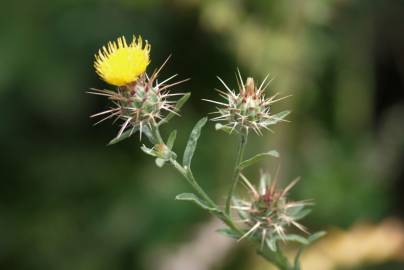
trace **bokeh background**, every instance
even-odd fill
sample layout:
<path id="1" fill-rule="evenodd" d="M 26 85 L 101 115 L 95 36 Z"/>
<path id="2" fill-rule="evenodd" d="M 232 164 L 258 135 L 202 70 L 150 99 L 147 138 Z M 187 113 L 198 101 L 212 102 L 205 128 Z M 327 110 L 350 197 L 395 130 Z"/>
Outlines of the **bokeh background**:
<path id="1" fill-rule="evenodd" d="M 191 0 L 160 1 L 156 0 L 81 0 L 36 1 L 9 1 L 2 3 L 3 14 L 0 18 L 0 145 L 1 176 L 0 201 L 0 269 L 114 270 L 125 269 L 181 270 L 218 269 L 272 269 L 246 244 L 238 244 L 214 233 L 219 224 L 194 205 L 174 200 L 175 195 L 190 190 L 185 182 L 170 168 L 157 169 L 152 160 L 140 151 L 141 144 L 136 136 L 119 144 L 107 147 L 107 142 L 117 134 L 118 126 L 107 123 L 94 127 L 89 115 L 108 107 L 105 99 L 84 93 L 91 87 L 109 87 L 96 77 L 93 67 L 93 58 L 99 47 L 121 35 L 140 34 L 152 44 L 150 70 L 157 67 L 172 53 L 172 59 L 163 72 L 162 78 L 178 73 L 180 78 L 192 77 L 191 81 L 174 89 L 181 92 L 192 91 L 192 97 L 182 111 L 182 116 L 165 127 L 164 134 L 176 127 L 179 131 L 176 146 L 178 152 L 182 151 L 192 124 L 215 108 L 201 98 L 216 99 L 215 87 L 220 87 L 216 74 L 234 87 L 236 67 L 245 76 L 253 76 L 260 82 L 267 73 L 274 79 L 267 93 L 293 94 L 291 98 L 273 107 L 274 111 L 291 109 L 290 122 L 275 126 L 275 134 L 251 137 L 247 155 L 276 148 L 281 154 L 281 175 L 283 184 L 299 175 L 303 178 L 292 194 L 296 199 L 313 198 L 316 202 L 313 213 L 303 222 L 313 231 L 326 229 L 329 235 L 305 253 L 303 269 L 404 269 L 404 197 L 404 3 L 400 1 L 306 0 L 205 1 Z M 220 201 L 228 188 L 237 138 L 215 131 L 211 122 L 203 132 L 193 166 L 195 173 L 209 193 Z M 279 163 L 269 160 L 259 165 L 271 173 Z M 254 178 L 258 166 L 249 172 Z"/>

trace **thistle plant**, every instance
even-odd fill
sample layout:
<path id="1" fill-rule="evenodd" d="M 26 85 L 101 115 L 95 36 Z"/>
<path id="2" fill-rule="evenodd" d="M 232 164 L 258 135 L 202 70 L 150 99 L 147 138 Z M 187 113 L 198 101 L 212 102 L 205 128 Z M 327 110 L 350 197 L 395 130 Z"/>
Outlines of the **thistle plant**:
<path id="1" fill-rule="evenodd" d="M 130 44 L 122 37 L 102 48 L 95 57 L 95 70 L 105 82 L 116 87 L 112 90 L 104 89 L 92 89 L 89 93 L 107 97 L 111 107 L 90 117 L 103 117 L 97 123 L 113 118 L 114 122 L 120 120 L 120 126 L 117 135 L 109 144 L 115 144 L 137 133 L 142 141 L 142 135 L 149 141 L 142 145 L 141 150 L 155 159 L 156 165 L 161 167 L 168 163 L 188 182 L 193 192 L 176 195 L 176 200 L 191 201 L 221 220 L 226 226 L 218 232 L 241 241 L 248 240 L 255 246 L 257 253 L 282 270 L 300 270 L 300 255 L 305 246 L 322 236 L 324 232 L 310 234 L 304 226 L 298 222 L 309 213 L 312 200 L 293 201 L 288 199 L 290 189 L 298 182 L 298 177 L 283 188 L 278 188 L 278 170 L 273 176 L 268 173 L 261 173 L 258 183 L 249 180 L 243 172 L 244 169 L 266 158 L 279 158 L 279 153 L 274 150 L 258 154 L 248 159 L 243 158 L 249 135 L 260 136 L 265 131 L 272 131 L 272 126 L 285 121 L 289 111 L 272 113 L 272 105 L 286 97 L 278 98 L 278 94 L 266 98 L 265 92 L 270 82 L 267 76 L 257 88 L 253 78 L 249 77 L 244 81 L 239 71 L 236 76 L 238 89 L 234 90 L 218 77 L 225 90 L 217 90 L 224 101 L 205 100 L 217 105 L 213 121 L 218 121 L 216 129 L 239 137 L 239 144 L 232 176 L 229 180 L 229 190 L 223 207 L 210 197 L 195 178 L 191 168 L 191 164 L 201 132 L 208 119 L 206 116 L 197 122 L 191 132 L 181 162 L 174 148 L 177 131 L 173 129 L 166 140 L 161 136 L 160 128 L 179 113 L 180 109 L 190 97 L 190 93 L 170 93 L 172 87 L 185 81 L 168 83 L 176 74 L 158 83 L 158 77 L 167 60 L 149 76 L 146 71 L 150 61 L 150 46 L 146 40 L 145 45 L 140 37 L 134 37 Z M 282 249 L 290 242 L 297 242 L 300 246 L 293 262 L 288 261 Z M 247 190 L 247 199 L 235 194 L 239 187 L 239 181 Z M 293 230 L 303 232 L 296 235 Z M 178 100 L 170 100 L 179 96 Z"/>

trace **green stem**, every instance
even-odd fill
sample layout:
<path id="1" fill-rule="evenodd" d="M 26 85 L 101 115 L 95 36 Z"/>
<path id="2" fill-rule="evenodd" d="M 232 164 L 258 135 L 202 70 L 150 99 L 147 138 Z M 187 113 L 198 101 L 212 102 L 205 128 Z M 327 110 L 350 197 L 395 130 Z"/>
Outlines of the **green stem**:
<path id="1" fill-rule="evenodd" d="M 215 209 L 215 211 L 211 211 L 214 215 L 220 219 L 227 225 L 232 229 L 241 235 L 244 233 L 234 223 L 229 215 L 220 210 L 217 205 L 202 188 L 195 179 L 190 168 L 186 169 L 175 160 L 170 158 L 170 162 L 173 166 L 187 181 L 198 195 L 204 199 L 211 209 Z M 159 144 L 165 144 L 160 134 L 158 124 L 153 124 L 151 131 L 154 138 Z"/>
<path id="2" fill-rule="evenodd" d="M 240 164 L 243 160 L 243 156 L 244 152 L 247 142 L 247 133 L 241 133 L 240 138 L 240 143 L 238 149 L 238 151 L 234 168 L 233 173 L 233 178 L 232 176 L 233 182 L 231 188 L 229 191 L 226 201 L 225 209 L 225 213 L 230 216 L 230 211 L 231 201 L 234 193 L 236 189 L 238 183 L 239 177 L 241 171 Z"/>
<path id="3" fill-rule="evenodd" d="M 187 181 L 198 195 L 203 198 L 210 208 L 215 209 L 215 210 L 210 212 L 213 214 L 221 220 L 232 229 L 237 232 L 241 236 L 243 233 L 233 221 L 229 215 L 220 210 L 216 203 L 212 200 L 200 186 L 196 180 L 195 179 L 191 171 L 186 169 L 182 166 L 175 160 L 171 159 L 170 161 L 173 166 Z"/>
<path id="4" fill-rule="evenodd" d="M 170 159 L 171 164 L 187 181 L 193 189 L 195 193 L 199 195 L 208 205 L 212 209 L 211 213 L 221 220 L 241 237 L 244 233 L 233 221 L 230 215 L 230 202 L 238 182 L 240 171 L 240 164 L 242 161 L 244 151 L 247 141 L 247 134 L 242 134 L 233 176 L 233 184 L 226 202 L 226 211 L 222 211 L 197 182 L 194 177 L 190 168 L 185 168 L 174 159 Z M 264 251 L 259 251 L 258 253 L 281 270 L 293 270 L 286 257 L 282 254 L 280 250 L 276 252 L 267 249 Z M 151 131 L 154 139 L 160 144 L 165 144 L 160 134 L 158 125 L 153 125 Z M 258 245 L 260 245 L 258 240 Z"/>
<path id="5" fill-rule="evenodd" d="M 158 124 L 154 122 L 151 129 L 151 132 L 154 138 L 155 139 L 156 139 L 159 144 L 165 144 L 162 138 L 160 133 Z"/>
<path id="6" fill-rule="evenodd" d="M 216 208 L 218 208 L 217 207 L 216 203 L 212 200 L 200 186 L 195 179 L 190 169 L 186 169 L 182 166 L 176 161 L 176 160 L 172 159 L 170 161 L 171 163 L 177 171 L 179 171 L 188 182 L 201 197 L 208 203 L 209 207 Z"/>
<path id="7" fill-rule="evenodd" d="M 295 268 L 296 267 L 291 266 L 288 260 L 281 251 L 279 248 L 276 253 L 268 249 L 267 249 L 263 251 L 258 251 L 259 256 L 260 255 L 268 261 L 275 265 L 275 266 L 281 270 L 294 270 Z"/>

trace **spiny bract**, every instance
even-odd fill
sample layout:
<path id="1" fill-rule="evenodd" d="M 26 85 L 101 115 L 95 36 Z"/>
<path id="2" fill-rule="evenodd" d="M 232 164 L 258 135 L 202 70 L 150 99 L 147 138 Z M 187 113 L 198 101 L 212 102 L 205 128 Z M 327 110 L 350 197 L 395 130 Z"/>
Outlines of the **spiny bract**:
<path id="1" fill-rule="evenodd" d="M 259 192 L 242 173 L 241 178 L 244 184 L 252 195 L 251 200 L 234 199 L 234 204 L 233 209 L 237 210 L 238 215 L 241 217 L 242 221 L 247 227 L 247 231 L 240 239 L 250 236 L 260 237 L 263 246 L 266 243 L 272 250 L 276 245 L 276 241 L 281 240 L 285 241 L 289 240 L 286 230 L 287 226 L 292 225 L 302 231 L 307 232 L 306 228 L 296 221 L 302 218 L 311 211 L 304 207 L 313 203 L 309 201 L 287 201 L 287 195 L 291 188 L 297 183 L 299 179 L 294 180 L 285 189 L 277 189 L 277 179 L 275 178 L 270 185 L 268 184 L 270 176 L 266 174 L 262 174 L 260 180 L 260 187 Z"/>
<path id="2" fill-rule="evenodd" d="M 266 98 L 264 92 L 270 81 L 265 85 L 264 85 L 267 81 L 268 75 L 257 89 L 253 78 L 249 77 L 244 84 L 239 72 L 237 80 L 239 89 L 239 93 L 237 93 L 228 87 L 221 78 L 217 77 L 228 91 L 217 90 L 226 101 L 225 103 L 206 99 L 203 100 L 220 105 L 215 113 L 219 114 L 219 116 L 212 119 L 214 121 L 220 121 L 224 123 L 224 128 L 230 129 L 230 133 L 234 130 L 247 133 L 250 129 L 254 130 L 257 134 L 262 135 L 261 129 L 263 128 L 269 130 L 269 126 L 275 124 L 280 121 L 287 121 L 283 119 L 290 111 L 286 111 L 272 115 L 270 105 L 287 97 L 284 97 L 276 99 L 277 94 L 269 98 Z"/>

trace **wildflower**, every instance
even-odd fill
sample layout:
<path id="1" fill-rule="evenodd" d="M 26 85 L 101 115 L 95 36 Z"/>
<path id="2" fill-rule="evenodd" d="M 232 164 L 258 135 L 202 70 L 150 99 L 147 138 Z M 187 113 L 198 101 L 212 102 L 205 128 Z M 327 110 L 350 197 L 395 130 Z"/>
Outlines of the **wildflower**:
<path id="1" fill-rule="evenodd" d="M 99 51 L 95 58 L 94 66 L 98 74 L 103 80 L 112 85 L 118 86 L 122 86 L 136 81 L 145 71 L 150 62 L 149 56 L 150 50 L 150 45 L 146 42 L 144 48 L 143 45 L 142 39 L 139 35 L 138 40 L 134 35 L 133 40 L 130 44 L 127 44 L 125 37 L 122 36 L 115 41 L 109 43 L 101 49 Z"/>
<path id="2" fill-rule="evenodd" d="M 229 88 L 223 80 L 219 76 L 218 78 L 228 92 L 217 90 L 226 101 L 225 103 L 211 100 L 203 99 L 206 101 L 222 106 L 217 108 L 217 113 L 219 116 L 212 119 L 214 121 L 220 121 L 224 122 L 224 128 L 230 129 L 230 133 L 234 130 L 240 132 L 246 132 L 250 129 L 254 130 L 257 134 L 262 135 L 261 128 L 271 130 L 267 127 L 281 121 L 287 121 L 283 119 L 289 112 L 287 111 L 272 115 L 270 105 L 276 102 L 288 97 L 288 96 L 276 99 L 278 94 L 266 99 L 264 92 L 269 84 L 268 77 L 267 75 L 261 84 L 257 89 L 254 79 L 250 77 L 244 83 L 239 71 L 238 73 L 237 81 L 239 89 L 239 94 Z"/>
<path id="3" fill-rule="evenodd" d="M 102 53 L 100 50 L 96 58 L 95 66 L 98 74 L 107 82 L 117 86 L 116 91 L 108 90 L 92 89 L 89 93 L 107 97 L 112 102 L 113 106 L 106 110 L 91 116 L 90 118 L 104 116 L 97 124 L 111 118 L 121 119 L 123 122 L 117 136 L 118 139 L 126 129 L 130 129 L 129 137 L 134 132 L 139 130 L 141 139 L 142 132 L 163 120 L 164 120 L 164 111 L 173 113 L 179 115 L 176 111 L 176 101 L 168 100 L 169 97 L 184 95 L 180 93 L 172 94 L 167 89 L 187 80 L 183 80 L 169 84 L 166 83 L 178 75 L 172 76 L 162 82 L 156 81 L 159 73 L 167 62 L 169 58 L 149 77 L 145 70 L 150 61 L 149 60 L 150 45 L 146 42 L 144 49 L 142 46 L 142 39 L 134 37 L 133 42 L 128 45 L 124 37 L 118 38 L 117 43 L 111 41 L 108 45 L 108 50 L 104 47 Z"/>
<path id="4" fill-rule="evenodd" d="M 252 194 L 252 199 L 248 201 L 237 199 L 234 200 L 235 205 L 231 208 L 236 209 L 243 222 L 247 227 L 247 232 L 238 240 L 241 240 L 249 236 L 260 237 L 262 247 L 265 243 L 273 247 L 275 242 L 278 240 L 288 241 L 288 236 L 286 233 L 286 229 L 289 225 L 293 225 L 300 230 L 307 233 L 307 229 L 297 221 L 305 216 L 310 210 L 303 208 L 306 206 L 312 204 L 308 201 L 287 201 L 287 194 L 293 186 L 297 183 L 299 179 L 292 181 L 285 189 L 277 190 L 277 179 L 275 178 L 269 186 L 267 183 L 269 176 L 263 173 L 260 180 L 261 184 L 259 192 L 243 174 L 240 174 L 243 183 Z"/>

